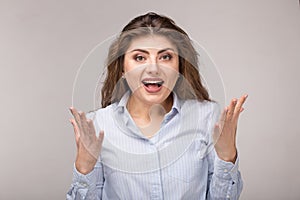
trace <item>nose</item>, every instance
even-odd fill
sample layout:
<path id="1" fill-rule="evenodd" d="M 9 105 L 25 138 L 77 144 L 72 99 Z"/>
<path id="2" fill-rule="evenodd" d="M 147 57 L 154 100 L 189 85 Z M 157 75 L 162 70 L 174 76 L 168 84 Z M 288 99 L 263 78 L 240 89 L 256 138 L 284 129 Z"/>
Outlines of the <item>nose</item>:
<path id="1" fill-rule="evenodd" d="M 159 66 L 156 60 L 156 57 L 152 57 L 154 58 L 151 58 L 151 62 L 148 63 L 146 69 L 146 71 L 148 74 L 157 75 L 159 74 Z"/>
<path id="2" fill-rule="evenodd" d="M 155 64 L 148 64 L 146 68 L 146 71 L 148 74 L 157 75 L 159 74 L 159 68 L 157 64 L 158 63 L 153 63 Z"/>

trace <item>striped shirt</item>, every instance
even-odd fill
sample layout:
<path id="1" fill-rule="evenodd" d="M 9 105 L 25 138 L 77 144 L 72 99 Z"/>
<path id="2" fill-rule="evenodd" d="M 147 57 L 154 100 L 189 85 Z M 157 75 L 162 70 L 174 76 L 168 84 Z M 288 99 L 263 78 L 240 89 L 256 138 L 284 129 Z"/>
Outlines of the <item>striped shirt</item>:
<path id="1" fill-rule="evenodd" d="M 70 189 L 67 194 L 67 200 L 76 200 L 83 199 L 94 200 L 129 199 L 169 200 L 184 199 L 192 200 L 219 199 L 238 199 L 242 190 L 243 184 L 238 167 L 239 157 L 234 163 L 223 161 L 216 155 L 211 134 L 215 123 L 219 117 L 219 108 L 216 103 L 207 101 L 200 102 L 195 100 L 180 100 L 174 92 L 173 95 L 174 99 L 172 109 L 164 117 L 159 130 L 150 139 L 144 136 L 131 117 L 126 108 L 126 104 L 130 94 L 127 92 L 120 101 L 105 108 L 88 113 L 87 117 L 93 120 L 97 134 L 102 129 L 105 134 L 100 156 L 93 170 L 85 175 L 78 172 L 74 164 L 73 173 L 73 181 Z"/>

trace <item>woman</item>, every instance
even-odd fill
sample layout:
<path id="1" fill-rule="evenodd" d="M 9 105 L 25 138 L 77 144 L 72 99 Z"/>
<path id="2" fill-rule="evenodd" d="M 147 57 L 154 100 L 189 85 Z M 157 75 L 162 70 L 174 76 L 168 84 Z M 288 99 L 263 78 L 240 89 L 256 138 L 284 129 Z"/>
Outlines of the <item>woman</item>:
<path id="1" fill-rule="evenodd" d="M 242 181 L 238 166 L 238 159 L 236 145 L 236 132 L 239 115 L 243 110 L 242 106 L 248 95 L 244 95 L 239 99 L 232 99 L 229 105 L 223 110 L 219 123 L 216 123 L 217 116 L 216 103 L 210 100 L 207 90 L 203 86 L 199 75 L 197 54 L 187 34 L 173 22 L 170 18 L 153 13 L 148 13 L 132 20 L 129 24 L 125 26 L 120 35 L 110 47 L 107 64 L 107 76 L 102 91 L 102 108 L 87 114 L 78 111 L 74 108 L 69 108 L 75 119 L 70 119 L 74 129 L 77 147 L 77 154 L 74 169 L 74 176 L 72 185 L 67 195 L 67 199 L 238 199 L 242 189 Z"/>

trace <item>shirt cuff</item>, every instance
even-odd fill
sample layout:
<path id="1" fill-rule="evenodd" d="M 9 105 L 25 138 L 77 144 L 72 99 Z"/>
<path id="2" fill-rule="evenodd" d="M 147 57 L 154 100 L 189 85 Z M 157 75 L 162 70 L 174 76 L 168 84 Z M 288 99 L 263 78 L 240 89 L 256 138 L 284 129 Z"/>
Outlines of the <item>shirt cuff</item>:
<path id="1" fill-rule="evenodd" d="M 74 162 L 73 171 L 73 183 L 79 187 L 82 188 L 88 188 L 92 187 L 96 185 L 96 180 L 95 169 L 92 170 L 92 171 L 85 175 L 81 173 L 78 171 L 77 170 Z"/>
<path id="2" fill-rule="evenodd" d="M 228 180 L 233 179 L 231 180 L 236 181 L 238 178 L 238 173 L 239 161 L 239 157 L 237 156 L 235 163 L 225 161 L 221 159 L 217 156 L 215 158 L 215 167 L 214 172 L 217 177 Z"/>

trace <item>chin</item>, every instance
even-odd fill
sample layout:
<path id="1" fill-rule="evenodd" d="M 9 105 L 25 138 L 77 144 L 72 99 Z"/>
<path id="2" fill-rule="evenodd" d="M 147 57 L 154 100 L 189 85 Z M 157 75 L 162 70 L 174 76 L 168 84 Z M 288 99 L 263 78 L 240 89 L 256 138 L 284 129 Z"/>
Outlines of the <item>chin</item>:
<path id="1" fill-rule="evenodd" d="M 141 88 L 137 95 L 141 97 L 139 98 L 143 100 L 149 104 L 162 104 L 170 96 L 171 92 L 171 91 L 164 87 L 158 92 L 156 93 L 151 93 L 147 92 L 144 88 Z"/>

